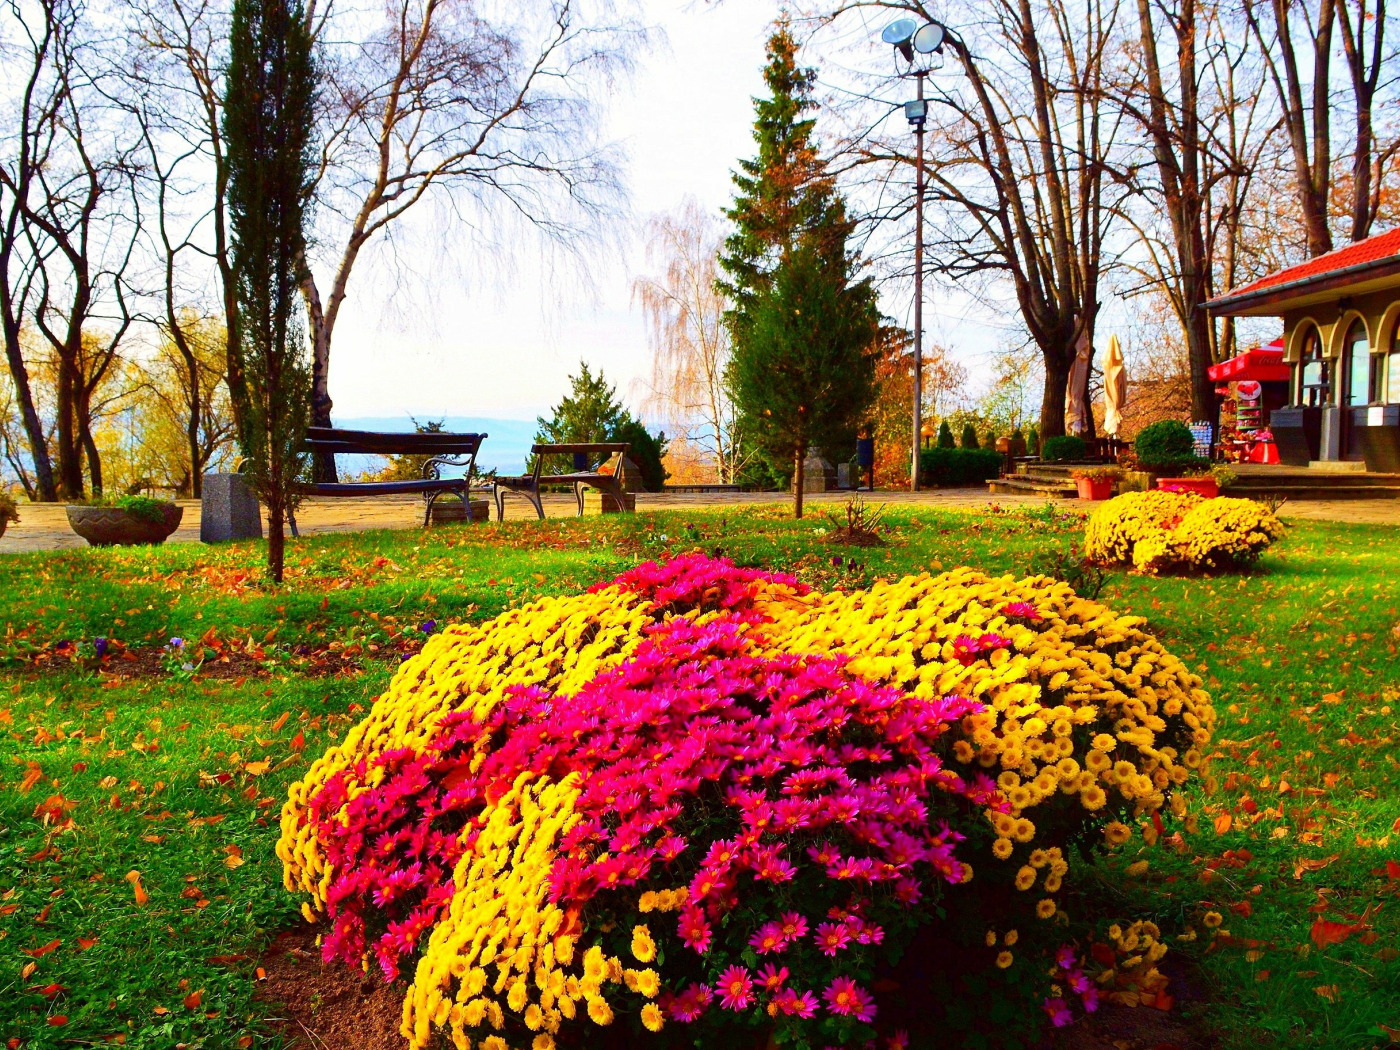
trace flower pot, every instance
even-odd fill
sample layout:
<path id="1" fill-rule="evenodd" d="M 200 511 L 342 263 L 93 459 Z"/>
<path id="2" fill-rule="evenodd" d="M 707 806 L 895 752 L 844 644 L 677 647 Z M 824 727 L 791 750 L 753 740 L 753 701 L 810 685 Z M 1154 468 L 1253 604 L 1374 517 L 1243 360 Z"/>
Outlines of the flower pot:
<path id="1" fill-rule="evenodd" d="M 1214 477 L 1198 477 L 1196 478 L 1159 478 L 1157 484 L 1158 490 L 1177 492 L 1191 492 L 1208 499 L 1217 497 L 1219 493 L 1218 484 Z"/>
<path id="2" fill-rule="evenodd" d="M 65 509 L 71 529 L 93 546 L 160 544 L 179 527 L 184 509 L 171 501 L 162 505 L 162 517 L 153 521 L 135 517 L 118 507 L 68 505 Z"/>
<path id="3" fill-rule="evenodd" d="M 1113 478 L 1094 479 L 1086 478 L 1075 478 L 1079 499 L 1091 501 L 1103 501 L 1112 498 Z"/>

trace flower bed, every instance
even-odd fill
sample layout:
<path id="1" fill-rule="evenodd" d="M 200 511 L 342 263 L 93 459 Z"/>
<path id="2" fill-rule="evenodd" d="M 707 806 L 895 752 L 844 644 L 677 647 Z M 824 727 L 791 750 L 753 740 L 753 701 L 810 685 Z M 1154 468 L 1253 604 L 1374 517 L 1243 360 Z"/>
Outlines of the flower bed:
<path id="1" fill-rule="evenodd" d="M 1080 962 L 1062 900 L 1071 846 L 1107 847 L 1159 829 L 1163 807 L 1183 808 L 1174 791 L 1201 766 L 1215 716 L 1198 679 L 1137 625 L 1049 580 L 992 579 L 970 570 L 908 578 L 858 593 L 817 594 L 788 578 L 693 555 L 636 569 L 581 596 L 545 599 L 484 624 L 447 627 L 405 664 L 367 717 L 290 789 L 278 847 L 288 890 L 304 894 L 307 920 L 326 922 L 325 957 L 410 975 L 402 1032 L 414 1048 L 442 1038 L 462 1047 L 593 1045 L 616 1024 L 636 1042 L 762 1043 L 769 1033 L 798 1045 L 859 1044 L 883 1028 L 878 978 L 924 933 L 956 946 L 957 981 L 973 974 L 1002 996 L 1033 995 L 1057 1024 L 1069 1019 L 1071 1001 L 1092 1009 L 1099 994 Z M 1144 1000 L 1165 984 L 1153 965 L 1166 949 L 1146 932 L 1121 978 Z"/>
<path id="2" fill-rule="evenodd" d="M 1103 563 L 1130 563 L 1142 571 L 1187 570 L 1225 570 L 1248 567 L 1284 532 L 1283 524 L 1270 509 L 1252 500 L 1228 498 L 1204 499 L 1194 493 L 1177 491 L 1126 493 L 1107 502 L 1090 517 L 1085 534 L 1085 557 Z"/>

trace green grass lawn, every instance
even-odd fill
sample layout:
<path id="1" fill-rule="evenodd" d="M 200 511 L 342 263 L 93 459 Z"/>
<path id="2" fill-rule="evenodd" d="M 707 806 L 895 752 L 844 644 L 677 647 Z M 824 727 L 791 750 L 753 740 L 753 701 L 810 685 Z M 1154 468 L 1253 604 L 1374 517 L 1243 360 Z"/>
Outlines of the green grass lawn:
<path id="1" fill-rule="evenodd" d="M 794 572 L 817 587 L 861 586 L 878 577 L 968 564 L 995 572 L 1025 573 L 1034 555 L 1075 545 L 1081 527 L 1064 517 L 893 510 L 889 546 L 852 552 L 826 544 L 819 517 L 796 524 L 779 507 L 305 538 L 290 545 L 288 586 L 263 590 L 256 546 L 195 546 L 0 556 L 0 1021 L 0 1042 L 16 1046 L 238 1047 L 275 1045 L 263 1020 L 272 1008 L 254 1000 L 258 954 L 272 933 L 300 920 L 272 852 L 284 789 L 379 693 L 402 655 L 416 650 L 429 623 L 484 618 L 540 594 L 572 592 L 648 557 L 694 549 Z M 1213 995 L 1195 1021 L 1225 1046 L 1364 1047 L 1400 1042 L 1400 658 L 1400 528 L 1303 522 L 1249 575 L 1202 579 L 1111 577 L 1100 599 L 1148 618 L 1150 629 L 1204 676 L 1220 710 L 1212 795 L 1197 788 L 1182 836 L 1095 865 L 1085 906 L 1158 921 Z M 1212 937 L 1199 920 L 1209 910 L 1224 915 L 1223 932 Z M 171 636 L 187 640 L 181 653 L 159 653 Z M 1122 870 L 1142 858 L 1150 865 L 1135 879 Z M 108 639 L 105 660 L 94 652 L 94 638 Z"/>

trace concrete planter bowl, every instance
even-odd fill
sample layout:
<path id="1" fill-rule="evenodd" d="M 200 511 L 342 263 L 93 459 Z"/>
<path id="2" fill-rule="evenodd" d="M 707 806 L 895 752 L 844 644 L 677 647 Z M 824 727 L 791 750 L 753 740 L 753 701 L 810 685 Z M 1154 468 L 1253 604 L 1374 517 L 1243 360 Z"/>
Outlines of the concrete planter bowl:
<path id="1" fill-rule="evenodd" d="M 69 505 L 65 508 L 70 527 L 91 546 L 160 544 L 179 527 L 183 516 L 183 508 L 172 502 L 162 504 L 162 517 L 153 521 L 135 517 L 119 507 Z"/>

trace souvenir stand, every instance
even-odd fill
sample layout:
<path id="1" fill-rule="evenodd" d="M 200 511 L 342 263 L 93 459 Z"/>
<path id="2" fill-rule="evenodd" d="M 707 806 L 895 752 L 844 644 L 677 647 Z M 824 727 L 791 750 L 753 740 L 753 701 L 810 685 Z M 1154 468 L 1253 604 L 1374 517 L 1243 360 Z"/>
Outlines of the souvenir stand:
<path id="1" fill-rule="evenodd" d="M 1271 413 L 1288 404 L 1290 369 L 1284 362 L 1282 339 L 1245 352 L 1208 369 L 1209 378 L 1217 383 L 1217 393 L 1221 395 L 1218 446 L 1223 457 L 1232 462 L 1279 463 L 1279 455 L 1267 423 Z"/>

